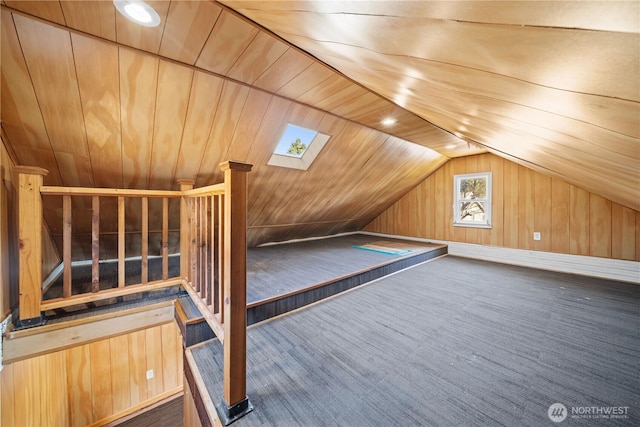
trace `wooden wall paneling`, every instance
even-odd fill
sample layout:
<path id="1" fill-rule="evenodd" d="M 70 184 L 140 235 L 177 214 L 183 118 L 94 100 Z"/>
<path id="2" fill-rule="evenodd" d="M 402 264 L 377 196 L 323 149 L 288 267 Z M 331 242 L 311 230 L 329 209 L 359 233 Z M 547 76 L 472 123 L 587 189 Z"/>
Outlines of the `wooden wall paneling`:
<path id="1" fill-rule="evenodd" d="M 184 378 L 184 396 L 183 401 L 184 425 L 192 427 L 202 427 L 193 395 L 187 382 L 186 378 Z"/>
<path id="2" fill-rule="evenodd" d="M 193 69 L 161 60 L 159 64 L 155 114 L 154 118 L 153 143 L 151 154 L 151 164 L 147 188 L 167 190 L 173 188 L 175 180 L 174 174 L 181 145 L 189 98 L 192 87 Z"/>
<path id="3" fill-rule="evenodd" d="M 182 62 L 193 65 L 196 61 L 222 10 L 220 6 L 213 2 L 205 1 L 171 1 L 160 46 L 160 55 Z"/>
<path id="4" fill-rule="evenodd" d="M 251 42 L 228 72 L 227 76 L 240 81 L 252 84 L 287 51 L 288 46 L 280 40 L 265 32 L 259 32 Z"/>
<path id="5" fill-rule="evenodd" d="M 341 116 L 344 115 L 344 112 L 350 110 L 357 110 L 362 106 L 368 106 L 367 102 L 371 99 L 364 96 L 370 92 L 363 88 L 350 82 L 351 84 L 344 89 L 340 90 L 316 103 L 317 107 Z"/>
<path id="6" fill-rule="evenodd" d="M 509 161 L 505 161 L 503 166 L 504 174 L 504 225 L 503 232 L 504 246 L 518 249 L 519 237 L 519 217 L 518 213 L 519 203 L 519 166 L 515 163 Z"/>
<path id="7" fill-rule="evenodd" d="M 570 253 L 578 255 L 590 255 L 590 201 L 589 192 L 572 185 L 570 187 Z"/>
<path id="8" fill-rule="evenodd" d="M 535 250 L 550 251 L 551 247 L 552 236 L 551 232 L 552 228 L 552 207 L 551 203 L 552 199 L 552 181 L 550 177 L 539 173 L 535 173 L 534 178 L 534 231 L 541 233 L 541 240 L 533 242 Z"/>
<path id="9" fill-rule="evenodd" d="M 551 245 L 550 250 L 554 252 L 563 253 L 571 253 L 570 236 L 570 230 L 571 218 L 570 213 L 571 191 L 569 184 L 557 178 L 553 178 L 551 182 L 551 226 L 550 233 Z"/>
<path id="10" fill-rule="evenodd" d="M 612 248 L 611 243 L 612 230 L 611 223 L 611 201 L 590 193 L 589 212 L 589 222 L 590 226 L 589 235 L 590 256 L 611 257 Z"/>
<path id="11" fill-rule="evenodd" d="M 148 388 L 146 376 L 147 364 L 146 334 L 145 329 L 127 334 L 129 342 L 129 367 L 131 386 L 131 397 L 130 402 L 132 406 L 139 404 L 148 398 Z"/>
<path id="12" fill-rule="evenodd" d="M 248 22 L 234 15 L 233 13 L 223 10 L 219 17 L 196 62 L 196 66 L 223 75 L 228 72 L 259 32 L 259 30 Z"/>
<path id="13" fill-rule="evenodd" d="M 112 41 L 116 41 L 116 10 L 112 3 L 107 1 L 67 1 L 61 0 L 60 4 L 68 27 L 74 28 L 83 32 L 95 35 L 101 38 L 107 39 Z"/>
<path id="14" fill-rule="evenodd" d="M 109 342 L 107 339 L 89 344 L 89 351 L 91 359 L 91 365 L 90 369 L 91 375 L 91 394 L 93 413 L 93 419 L 99 420 L 110 416 L 113 412 L 112 390 L 111 353 Z"/>
<path id="15" fill-rule="evenodd" d="M 229 81 L 225 81 L 223 87 L 215 117 L 205 152 L 200 165 L 195 187 L 200 187 L 220 182 L 222 182 L 222 175 L 219 171 L 219 164 L 225 160 L 224 156 L 227 152 L 244 106 L 250 90 L 248 87 Z"/>
<path id="16" fill-rule="evenodd" d="M 72 187 L 81 186 L 94 187 L 91 159 L 88 155 L 77 155 L 60 151 L 55 151 L 55 157 L 61 171 L 65 171 L 62 175 L 63 185 Z"/>
<path id="17" fill-rule="evenodd" d="M 518 247 L 522 249 L 534 249 L 533 236 L 535 225 L 535 172 L 522 166 L 519 166 L 518 176 L 519 194 L 518 220 L 519 222 L 518 243 Z"/>
<path id="18" fill-rule="evenodd" d="M 426 227 L 424 237 L 429 237 L 434 236 L 436 231 L 436 221 L 434 208 L 435 202 L 435 178 L 433 172 L 426 180 L 423 190 L 426 194 L 425 193 L 424 206 L 424 212 L 426 213 L 425 222 Z"/>
<path id="19" fill-rule="evenodd" d="M 66 355 L 67 367 L 67 389 L 69 404 L 69 411 L 70 425 L 73 427 L 78 427 L 87 425 L 95 421 L 93 413 L 92 392 L 91 369 L 92 360 L 91 359 L 90 346 L 88 344 L 70 348 L 64 351 Z"/>
<path id="20" fill-rule="evenodd" d="M 632 210 L 613 202 L 611 206 L 612 230 L 612 258 L 631 260 L 636 260 L 636 213 Z"/>
<path id="21" fill-rule="evenodd" d="M 117 42 L 126 45 L 149 52 L 158 54 L 165 25 L 170 2 L 168 1 L 147 1 L 146 3 L 154 9 L 159 15 L 162 23 L 156 27 L 147 27 L 139 25 L 129 20 L 119 13 L 115 13 L 116 25 Z"/>
<path id="22" fill-rule="evenodd" d="M 0 50 L 2 81 L 0 102 L 2 106 L 2 127 L 13 142 L 14 150 L 16 145 L 22 145 L 26 147 L 52 150 L 49 140 L 31 81 L 29 76 L 12 17 L 13 15 L 2 9 L 1 14 L 1 43 Z M 49 169 L 49 171 L 59 177 L 57 169 Z"/>
<path id="23" fill-rule="evenodd" d="M 433 207 L 435 220 L 435 227 L 433 237 L 439 240 L 446 240 L 446 234 L 445 230 L 448 226 L 447 218 L 445 218 L 445 195 L 447 178 L 444 171 L 444 166 L 437 170 L 434 174 L 435 202 Z M 451 163 L 451 159 L 447 163 Z"/>
<path id="24" fill-rule="evenodd" d="M 86 134 L 76 75 L 70 36 L 68 32 L 59 29 L 15 14 L 14 19 L 20 42 L 46 127 L 53 149 L 57 152 L 62 152 L 86 157 L 88 153 Z M 64 109 L 60 109 L 60 105 L 65 105 Z"/>
<path id="25" fill-rule="evenodd" d="M 125 410 L 131 407 L 131 385 L 129 359 L 129 338 L 126 334 L 108 339 L 110 354 L 111 389 L 112 413 L 117 413 Z"/>
<path id="26" fill-rule="evenodd" d="M 269 159 L 273 153 L 282 132 L 290 120 L 296 121 L 303 109 L 300 105 L 279 97 L 273 97 L 272 108 L 268 109 L 261 128 L 258 132 L 259 140 L 257 153 L 250 158 L 254 166 L 249 176 L 248 197 L 248 213 L 247 218 L 248 226 L 253 226 L 261 217 L 261 212 L 270 192 L 276 189 L 280 182 L 273 179 L 274 175 L 285 172 L 284 169 L 267 165 Z"/>
<path id="27" fill-rule="evenodd" d="M 161 333 L 162 353 L 162 365 L 163 385 L 165 391 L 179 387 L 182 383 L 182 376 L 183 374 L 181 360 L 179 356 L 182 352 L 181 340 L 176 326 L 174 322 L 165 324 L 160 327 Z"/>
<path id="28" fill-rule="evenodd" d="M 450 161 L 444 164 L 445 179 L 444 196 L 444 211 L 445 229 L 444 227 L 445 234 L 444 236 L 446 240 L 452 240 L 453 236 L 453 166 L 455 165 Z"/>
<path id="29" fill-rule="evenodd" d="M 463 174 L 467 173 L 467 159 L 464 157 L 455 159 L 451 161 L 453 168 L 453 174 L 450 181 L 449 190 L 451 192 L 456 191 L 457 193 L 458 189 L 456 187 L 454 190 L 454 176 L 459 174 Z M 467 227 L 453 227 L 453 240 L 461 242 L 465 241 L 467 237 Z M 472 236 L 473 232 L 469 232 L 469 236 Z M 475 235 L 477 238 L 477 230 Z M 452 204 L 453 202 L 453 195 L 452 197 Z M 453 215 L 452 220 L 453 222 Z"/>
<path id="30" fill-rule="evenodd" d="M 375 169 L 376 175 L 373 175 L 372 165 L 377 163 L 374 158 L 377 148 L 384 149 L 388 136 L 380 134 L 373 130 L 358 126 L 352 123 L 348 123 L 342 132 L 335 135 L 333 139 L 329 141 L 314 163 L 306 173 L 301 174 L 297 180 L 288 182 L 290 190 L 283 190 L 281 194 L 285 195 L 290 194 L 292 200 L 303 200 L 304 204 L 298 212 L 296 222 L 302 222 L 309 219 L 315 213 L 315 220 L 329 221 L 337 219 L 336 214 L 345 218 L 353 218 L 356 200 L 364 202 L 361 195 L 364 189 L 360 184 L 364 178 L 368 179 L 369 188 L 373 190 L 373 186 L 380 178 L 379 169 Z M 313 206 L 332 206 L 319 212 Z M 332 117 L 326 115 L 323 119 L 323 124 L 332 121 Z M 391 163 L 392 156 L 388 151 L 393 144 L 389 144 L 385 151 L 389 155 L 388 159 Z M 281 208 L 279 213 L 292 215 Z M 273 222 L 280 224 L 281 220 L 276 217 Z M 325 183 L 322 187 L 316 187 L 319 182 Z M 392 163 L 385 166 L 393 170 Z M 334 203 L 332 205 L 328 203 L 331 199 Z M 324 128 L 324 124 L 319 127 Z"/>
<path id="31" fill-rule="evenodd" d="M 313 87 L 296 98 L 297 101 L 310 105 L 321 105 L 324 100 L 334 100 L 341 91 L 349 89 L 352 84 L 350 81 L 338 74 L 332 74 L 329 78 L 323 81 L 319 84 Z"/>
<path id="32" fill-rule="evenodd" d="M 292 99 L 296 99 L 312 88 L 322 83 L 331 77 L 333 73 L 326 65 L 317 62 L 313 62 L 310 66 L 296 76 L 279 89 L 277 93 L 282 96 Z"/>
<path id="33" fill-rule="evenodd" d="M 51 149 L 44 150 L 42 149 L 35 149 L 20 147 L 13 147 L 18 159 L 19 164 L 26 165 L 38 165 L 51 173 L 44 177 L 44 185 L 53 185 L 55 186 L 62 185 L 62 180 L 54 153 Z"/>
<path id="34" fill-rule="evenodd" d="M 182 138 L 181 149 L 178 153 L 175 175 L 175 179 L 195 179 L 204 155 L 218 107 L 224 81 L 223 79 L 201 72 L 195 71 L 184 127 Z"/>
<path id="35" fill-rule="evenodd" d="M 39 395 L 35 395 L 39 390 L 32 385 L 36 381 L 37 375 L 39 370 L 35 359 L 28 359 L 20 363 L 14 364 L 13 374 L 14 396 L 14 421 L 16 426 L 30 426 L 40 424 L 39 413 L 36 409 L 40 406 Z"/>
<path id="36" fill-rule="evenodd" d="M 14 414 L 16 402 L 15 401 L 16 398 L 14 378 L 14 368 L 15 364 L 10 364 L 5 366 L 4 366 L 2 371 L 0 371 L 0 421 L 3 426 L 13 426 L 17 425 Z"/>
<path id="37" fill-rule="evenodd" d="M 286 84 L 315 62 L 311 58 L 294 48 L 288 48 L 271 66 L 262 73 L 259 78 L 255 80 L 254 85 L 270 92 L 276 93 Z"/>
<path id="38" fill-rule="evenodd" d="M 112 45 L 71 33 L 79 89 L 87 135 L 87 139 L 94 184 L 99 187 L 118 188 L 123 187 L 122 172 L 122 160 L 120 102 L 118 48 Z M 104 2 L 89 2 L 93 4 L 104 4 Z M 73 5 L 77 2 L 67 2 Z"/>
<path id="39" fill-rule="evenodd" d="M 318 158 L 313 170 L 314 175 L 322 171 L 326 174 L 321 180 L 328 185 L 322 189 L 321 198 L 314 198 L 313 193 L 307 197 L 310 203 L 301 214 L 302 219 L 314 215 L 312 208 L 315 202 L 325 207 L 317 218 L 323 221 L 359 220 L 366 221 L 367 212 L 383 210 L 392 201 L 400 199 L 402 195 L 403 181 L 400 175 L 411 170 L 406 164 L 406 147 L 398 140 L 371 129 L 362 132 L 359 126 L 348 123 L 343 135 L 341 132 L 332 144 L 326 147 L 327 151 Z M 340 143 L 338 151 L 345 155 L 340 158 L 334 157 L 337 143 Z M 351 127 L 355 132 L 354 137 L 349 136 L 345 131 Z M 379 174 L 382 163 L 389 173 Z M 393 187 L 390 182 L 396 178 L 397 187 Z M 323 122 L 330 121 L 332 116 L 327 116 Z M 337 121 L 336 125 L 340 126 L 342 121 Z M 326 175 L 327 171 L 334 173 Z"/>
<path id="40" fill-rule="evenodd" d="M 153 120 L 155 108 L 158 71 L 158 59 L 136 52 L 120 48 L 119 52 L 120 80 L 121 120 L 123 156 L 123 184 L 125 188 L 145 188 L 148 179 L 151 157 L 151 150 L 154 124 Z"/>
<path id="41" fill-rule="evenodd" d="M 29 14 L 37 16 L 61 25 L 65 25 L 65 18 L 59 2 L 57 1 L 44 0 L 28 1 L 18 1 L 10 0 L 4 2 L 8 6 L 20 10 Z"/>
<path id="42" fill-rule="evenodd" d="M 163 358 L 162 335 L 161 326 L 151 328 L 145 330 L 146 364 L 147 372 L 153 369 L 153 377 L 147 380 L 147 399 L 151 398 L 156 396 L 164 391 L 163 378 L 164 374 L 163 369 Z"/>
<path id="43" fill-rule="evenodd" d="M 640 212 L 636 212 L 635 215 L 635 247 L 636 261 L 640 261 Z"/>
<path id="44" fill-rule="evenodd" d="M 255 89 L 251 89 L 248 95 L 239 118 L 239 124 L 236 128 L 227 150 L 223 158 L 252 162 L 253 150 L 258 151 L 261 147 L 253 147 L 257 140 L 261 140 L 257 133 L 261 126 L 267 111 L 270 109 L 270 105 L 273 100 L 273 96 L 264 92 Z"/>
<path id="45" fill-rule="evenodd" d="M 40 365 L 40 374 L 39 385 L 41 388 L 41 403 L 40 421 L 41 425 L 69 425 L 69 411 L 68 394 L 65 392 L 67 384 L 67 379 L 66 358 L 64 352 L 54 352 L 37 358 Z"/>
<path id="46" fill-rule="evenodd" d="M 488 241 L 483 240 L 483 244 L 488 244 L 494 246 L 504 246 L 504 228 L 505 180 L 503 167 L 504 163 L 503 159 L 494 155 L 487 155 L 482 158 L 489 159 L 490 167 L 492 174 L 492 227 L 489 231 L 488 236 Z"/>

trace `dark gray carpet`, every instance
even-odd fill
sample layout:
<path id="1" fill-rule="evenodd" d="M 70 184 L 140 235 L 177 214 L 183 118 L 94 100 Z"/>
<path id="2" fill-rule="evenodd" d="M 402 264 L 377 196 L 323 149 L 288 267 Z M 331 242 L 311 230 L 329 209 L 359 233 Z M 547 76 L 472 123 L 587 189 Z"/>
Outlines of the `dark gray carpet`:
<path id="1" fill-rule="evenodd" d="M 445 426 L 554 426 L 546 413 L 551 403 L 562 402 L 571 413 L 573 407 L 628 407 L 626 418 L 605 420 L 568 418 L 559 425 L 640 425 L 640 286 L 458 258 L 450 256 L 426 263 L 302 310 L 250 328 L 248 334 L 248 395 L 256 409 L 233 426 L 405 426 L 422 425 Z M 212 391 L 220 388 L 217 344 L 194 349 L 194 355 Z"/>
<path id="2" fill-rule="evenodd" d="M 251 248 L 247 251 L 247 302 L 250 303 L 274 297 L 305 288 L 345 275 L 351 275 L 359 271 L 396 260 L 416 255 L 416 251 L 400 256 L 354 248 L 356 246 L 383 240 L 397 242 L 409 243 L 426 251 L 433 250 L 441 245 L 385 238 L 361 234 L 354 234 L 330 238 Z"/>

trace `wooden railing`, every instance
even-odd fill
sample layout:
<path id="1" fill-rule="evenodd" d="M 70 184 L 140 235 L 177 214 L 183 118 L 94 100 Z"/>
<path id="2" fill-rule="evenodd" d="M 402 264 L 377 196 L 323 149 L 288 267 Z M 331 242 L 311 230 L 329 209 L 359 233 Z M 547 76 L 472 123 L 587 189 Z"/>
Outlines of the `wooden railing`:
<path id="1" fill-rule="evenodd" d="M 246 394 L 246 254 L 247 174 L 252 166 L 244 163 L 228 161 L 219 165 L 224 173 L 224 183 L 195 189 L 193 180 L 179 180 L 180 191 L 165 191 L 54 187 L 43 186 L 43 177 L 48 173 L 44 169 L 29 167 L 16 167 L 18 173 L 20 286 L 19 317 L 22 325 L 33 326 L 43 322 L 42 311 L 181 284 L 185 288 L 224 347 L 224 400 L 222 405 L 216 405 L 222 418 L 228 420 L 251 409 Z M 63 271 L 63 297 L 43 301 L 42 278 L 42 249 L 43 197 L 62 197 Z M 77 293 L 72 288 L 72 203 L 74 197 L 91 197 L 91 288 L 89 292 Z M 100 248 L 101 198 L 117 198 L 117 256 L 118 270 L 117 287 L 100 290 Z M 125 203 L 127 199 L 139 199 L 141 215 L 141 281 L 135 284 L 126 284 L 125 236 L 126 232 Z M 160 198 L 162 202 L 162 279 L 149 282 L 149 202 L 150 198 Z M 169 200 L 180 198 L 180 274 L 169 278 L 168 260 Z"/>

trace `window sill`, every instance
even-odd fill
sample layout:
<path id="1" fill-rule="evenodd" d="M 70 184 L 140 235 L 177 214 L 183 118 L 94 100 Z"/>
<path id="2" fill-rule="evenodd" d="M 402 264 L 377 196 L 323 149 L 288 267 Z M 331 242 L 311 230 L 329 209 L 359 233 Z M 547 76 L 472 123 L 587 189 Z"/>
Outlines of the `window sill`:
<path id="1" fill-rule="evenodd" d="M 476 228 L 490 229 L 493 227 L 489 224 L 478 224 L 458 223 L 453 223 L 453 226 L 456 227 Z"/>

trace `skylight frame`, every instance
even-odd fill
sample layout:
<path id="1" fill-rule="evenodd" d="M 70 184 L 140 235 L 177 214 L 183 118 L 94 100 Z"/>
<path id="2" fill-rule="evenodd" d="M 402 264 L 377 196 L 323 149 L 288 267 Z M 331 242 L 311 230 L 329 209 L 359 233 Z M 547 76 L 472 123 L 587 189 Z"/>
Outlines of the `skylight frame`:
<path id="1" fill-rule="evenodd" d="M 307 170 L 314 161 L 330 138 L 330 136 L 313 129 L 293 123 L 288 123 L 282 131 L 278 140 L 278 144 L 267 164 L 271 166 L 283 167 L 292 169 Z M 308 132 L 315 132 L 315 137 L 309 141 L 305 150 L 300 156 L 289 154 L 280 154 L 276 152 L 280 146 L 280 148 L 291 143 L 289 142 L 283 143 L 283 139 L 287 133 L 292 128 L 298 128 Z"/>

